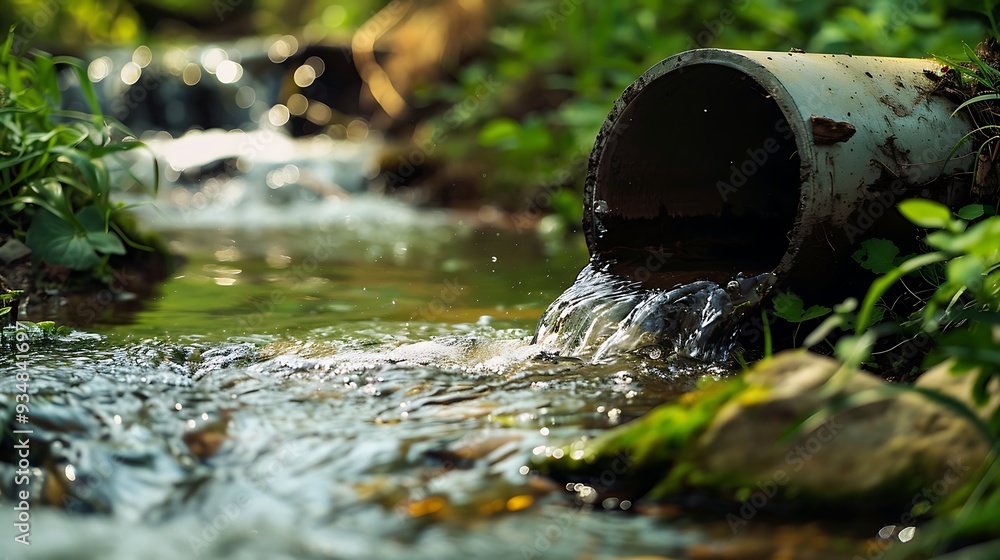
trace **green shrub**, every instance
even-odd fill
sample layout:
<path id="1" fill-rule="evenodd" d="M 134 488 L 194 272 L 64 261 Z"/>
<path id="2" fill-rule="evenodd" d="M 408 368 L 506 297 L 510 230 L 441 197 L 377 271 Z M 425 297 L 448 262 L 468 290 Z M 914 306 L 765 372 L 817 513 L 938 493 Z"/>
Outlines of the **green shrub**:
<path id="1" fill-rule="evenodd" d="M 114 191 L 123 189 L 125 185 L 112 185 L 105 160 L 122 152 L 142 147 L 142 143 L 129 138 L 124 127 L 101 112 L 93 88 L 81 61 L 70 57 L 55 57 L 40 51 L 32 51 L 26 56 L 13 51 L 14 31 L 13 27 L 0 50 L 0 204 L 0 230 L 23 239 L 32 250 L 33 258 L 79 271 L 107 266 L 108 256 L 126 254 L 125 242 L 137 248 L 149 249 L 131 242 L 113 218 L 125 206 L 112 202 Z M 60 70 L 63 66 L 71 71 L 90 107 L 89 114 L 61 109 Z"/>

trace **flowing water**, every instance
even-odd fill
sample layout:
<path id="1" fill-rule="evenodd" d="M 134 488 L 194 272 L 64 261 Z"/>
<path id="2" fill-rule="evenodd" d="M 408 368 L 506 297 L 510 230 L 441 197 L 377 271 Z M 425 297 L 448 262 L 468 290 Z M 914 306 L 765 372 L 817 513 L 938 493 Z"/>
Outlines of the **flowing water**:
<path id="1" fill-rule="evenodd" d="M 706 516 L 613 500 L 595 502 L 591 487 L 555 488 L 529 471 L 530 458 L 561 452 L 557 448 L 598 434 L 690 389 L 701 375 L 725 375 L 724 359 L 732 344 L 729 328 L 769 278 L 739 278 L 724 287 L 706 282 L 669 290 L 644 290 L 588 264 L 583 242 L 560 240 L 490 222 L 490 212 L 472 216 L 417 210 L 380 199 L 356 197 L 266 204 L 164 208 L 173 225 L 157 225 L 187 262 L 148 299 L 137 299 L 119 284 L 52 312 L 62 322 L 97 316 L 97 322 L 69 335 L 28 341 L 25 351 L 0 356 L 0 416 L 6 424 L 0 450 L 0 525 L 5 526 L 0 556 L 14 558 L 226 558 L 495 558 L 766 557 L 792 549 L 797 557 L 837 558 L 831 527 L 784 528 L 762 520 L 733 535 L 723 513 Z M 14 543 L 18 515 L 30 516 L 30 547 Z M 16 430 L 28 430 L 28 468 L 19 468 Z M 23 417 L 16 407 L 24 392 L 31 397 Z M 14 510 L 26 490 L 29 509 Z"/>
<path id="2" fill-rule="evenodd" d="M 701 281 L 677 286 L 669 290 L 644 288 L 639 284 L 608 272 L 597 263 L 590 263 L 581 272 L 572 286 L 556 299 L 542 317 L 533 342 L 560 355 L 589 356 L 596 362 L 613 359 L 624 352 L 635 352 L 653 360 L 677 360 L 694 359 L 703 364 L 718 364 L 730 361 L 739 319 L 745 309 L 751 309 L 757 303 L 764 288 L 773 284 L 773 274 L 764 274 L 747 278 L 737 277 L 724 288 L 713 282 Z"/>

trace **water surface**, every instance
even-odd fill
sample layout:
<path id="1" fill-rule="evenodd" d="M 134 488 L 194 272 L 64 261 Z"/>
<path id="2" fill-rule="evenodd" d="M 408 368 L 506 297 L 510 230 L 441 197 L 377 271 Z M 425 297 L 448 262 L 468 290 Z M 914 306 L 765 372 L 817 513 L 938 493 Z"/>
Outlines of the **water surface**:
<path id="1" fill-rule="evenodd" d="M 10 435 L 0 450 L 1 522 L 11 532 L 13 491 L 31 489 L 31 547 L 3 544 L 19 558 L 522 558 L 745 557 L 747 550 L 764 557 L 786 549 L 808 558 L 839 558 L 828 529 L 786 529 L 761 520 L 737 535 L 730 532 L 723 513 L 698 515 L 613 500 L 596 503 L 593 487 L 556 488 L 531 473 L 529 462 L 622 423 L 691 388 L 698 376 L 724 371 L 630 350 L 595 357 L 532 339 L 538 319 L 587 262 L 581 241 L 555 241 L 465 216 L 421 211 L 381 201 L 357 200 L 313 208 L 312 218 L 242 229 L 223 222 L 163 230 L 189 261 L 148 300 L 136 300 L 117 289 L 105 300 L 86 301 L 100 322 L 65 338 L 33 342 L 26 358 L 0 357 L 0 367 L 9 372 L 23 364 L 30 375 L 31 404 L 28 424 L 17 424 L 12 412 L 19 389 L 13 376 L 0 379 L 0 409 L 9 429 L 32 428 L 30 486 L 15 486 Z M 622 319 L 640 302 L 623 295 Z M 608 341 L 606 334 L 592 340 L 597 348 Z"/>

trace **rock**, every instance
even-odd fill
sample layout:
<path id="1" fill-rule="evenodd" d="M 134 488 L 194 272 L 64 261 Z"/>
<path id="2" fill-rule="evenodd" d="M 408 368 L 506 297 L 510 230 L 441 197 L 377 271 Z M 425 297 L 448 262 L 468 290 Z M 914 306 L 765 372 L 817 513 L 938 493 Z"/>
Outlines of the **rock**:
<path id="1" fill-rule="evenodd" d="M 615 458 L 629 470 L 618 478 L 626 482 L 597 489 L 612 497 L 630 491 L 629 498 L 679 499 L 700 494 L 754 505 L 754 510 L 781 503 L 807 508 L 831 506 L 825 513 L 842 513 L 886 507 L 903 513 L 919 501 L 936 502 L 971 478 L 988 454 L 989 441 L 971 420 L 946 406 L 899 385 L 892 385 L 864 371 L 841 371 L 838 361 L 797 350 L 783 353 L 762 362 L 742 376 L 682 397 L 676 402 L 658 407 L 643 417 L 586 443 L 581 454 L 579 443 L 566 447 L 561 459 L 547 458 L 538 465 L 541 472 L 566 481 L 598 480 L 601 469 L 609 470 Z"/>
<path id="2" fill-rule="evenodd" d="M 769 480 L 801 493 L 828 499 L 846 495 L 868 496 L 882 494 L 889 498 L 901 491 L 903 499 L 950 474 L 967 475 L 979 467 L 989 451 L 989 442 L 972 422 L 942 405 L 916 393 L 895 390 L 878 377 L 863 371 L 849 372 L 839 389 L 833 391 L 828 383 L 841 365 L 832 359 L 801 352 L 782 353 L 746 374 L 748 388 L 722 407 L 695 445 L 695 463 L 714 476 L 753 483 Z M 793 423 L 836 404 L 841 399 L 843 409 L 830 414 L 828 419 L 791 438 L 782 437 Z M 952 491 L 957 481 L 950 475 Z"/>
<path id="3" fill-rule="evenodd" d="M 31 254 L 31 249 L 23 243 L 10 237 L 0 248 L 0 261 L 5 265 L 11 264 L 24 258 Z"/>
<path id="4" fill-rule="evenodd" d="M 979 368 L 966 372 L 958 372 L 954 370 L 955 364 L 953 360 L 947 360 L 923 373 L 915 383 L 916 387 L 934 390 L 952 397 L 968 406 L 984 421 L 989 422 L 992 415 L 1000 406 L 1000 378 L 994 377 L 988 385 L 987 392 L 989 399 L 986 403 L 980 406 L 975 403 L 972 397 L 973 387 L 980 372 Z"/>

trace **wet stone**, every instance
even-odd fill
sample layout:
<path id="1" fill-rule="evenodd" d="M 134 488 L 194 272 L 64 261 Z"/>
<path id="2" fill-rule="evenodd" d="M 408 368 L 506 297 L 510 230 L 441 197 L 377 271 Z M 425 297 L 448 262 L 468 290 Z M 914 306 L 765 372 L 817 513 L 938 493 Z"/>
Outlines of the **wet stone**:
<path id="1" fill-rule="evenodd" d="M 15 239 L 11 238 L 0 246 L 0 262 L 6 265 L 16 262 L 26 257 L 31 254 L 31 249 L 23 243 Z"/>

